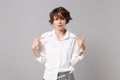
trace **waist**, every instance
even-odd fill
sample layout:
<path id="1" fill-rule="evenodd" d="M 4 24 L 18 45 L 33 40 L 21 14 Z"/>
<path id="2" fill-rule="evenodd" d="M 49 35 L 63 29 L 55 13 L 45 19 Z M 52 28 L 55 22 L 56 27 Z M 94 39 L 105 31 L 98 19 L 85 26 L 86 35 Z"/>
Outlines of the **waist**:
<path id="1" fill-rule="evenodd" d="M 58 72 L 58 75 L 65 74 L 67 74 L 71 72 L 72 71 L 67 71 L 65 72 Z"/>
<path id="2" fill-rule="evenodd" d="M 59 73 L 64 72 L 69 72 L 67 71 L 73 72 L 74 71 L 74 67 L 72 66 L 67 67 L 59 68 L 58 73 L 61 72 Z"/>

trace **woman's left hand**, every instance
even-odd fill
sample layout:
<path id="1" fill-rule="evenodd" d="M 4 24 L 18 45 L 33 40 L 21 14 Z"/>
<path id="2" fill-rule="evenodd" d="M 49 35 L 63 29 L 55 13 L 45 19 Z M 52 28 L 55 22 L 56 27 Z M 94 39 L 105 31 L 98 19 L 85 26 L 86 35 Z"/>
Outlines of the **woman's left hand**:
<path id="1" fill-rule="evenodd" d="M 77 37 L 78 38 L 74 38 L 77 40 L 77 43 L 80 49 L 81 47 L 84 51 L 86 49 L 85 42 L 85 36 L 83 35 L 81 39 Z"/>

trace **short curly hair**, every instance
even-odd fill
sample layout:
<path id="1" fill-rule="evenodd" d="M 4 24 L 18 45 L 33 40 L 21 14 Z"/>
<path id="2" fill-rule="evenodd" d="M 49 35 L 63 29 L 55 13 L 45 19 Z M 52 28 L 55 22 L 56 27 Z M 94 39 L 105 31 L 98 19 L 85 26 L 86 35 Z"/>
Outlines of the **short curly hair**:
<path id="1" fill-rule="evenodd" d="M 54 16 L 60 18 L 64 18 L 66 20 L 66 24 L 68 24 L 70 20 L 72 20 L 70 13 L 70 12 L 63 7 L 58 7 L 54 9 L 50 12 L 49 17 L 50 17 L 50 21 L 49 19 L 50 24 L 53 24 L 54 20 Z"/>

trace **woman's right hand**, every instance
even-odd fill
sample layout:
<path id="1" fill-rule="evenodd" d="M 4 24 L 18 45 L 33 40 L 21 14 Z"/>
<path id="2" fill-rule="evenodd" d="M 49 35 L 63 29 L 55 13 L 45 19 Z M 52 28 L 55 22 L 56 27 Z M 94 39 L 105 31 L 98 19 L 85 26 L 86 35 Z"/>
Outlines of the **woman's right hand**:
<path id="1" fill-rule="evenodd" d="M 41 41 L 40 40 L 44 38 L 35 38 L 33 41 L 32 46 L 32 50 L 34 50 L 39 46 L 41 45 Z"/>

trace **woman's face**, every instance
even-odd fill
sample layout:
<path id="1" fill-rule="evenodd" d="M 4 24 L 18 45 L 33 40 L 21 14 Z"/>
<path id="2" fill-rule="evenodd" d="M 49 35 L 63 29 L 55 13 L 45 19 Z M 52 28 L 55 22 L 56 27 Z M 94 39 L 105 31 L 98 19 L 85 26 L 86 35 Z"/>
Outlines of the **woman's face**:
<path id="1" fill-rule="evenodd" d="M 54 16 L 54 19 L 53 24 L 56 30 L 61 30 L 65 29 L 66 21 L 66 19 L 65 18 L 61 18 Z"/>

